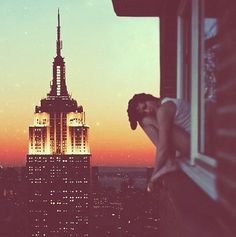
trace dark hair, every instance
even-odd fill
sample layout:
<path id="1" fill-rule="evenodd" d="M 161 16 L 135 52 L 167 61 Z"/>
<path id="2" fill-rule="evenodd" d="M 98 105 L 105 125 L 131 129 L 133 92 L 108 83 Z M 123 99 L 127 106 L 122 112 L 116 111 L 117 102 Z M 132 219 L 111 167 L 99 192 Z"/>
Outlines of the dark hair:
<path id="1" fill-rule="evenodd" d="M 159 100 L 159 99 L 155 97 L 150 94 L 141 93 L 139 94 L 135 94 L 132 99 L 129 100 L 127 112 L 128 114 L 130 125 L 130 127 L 134 130 L 135 130 L 137 126 L 137 122 L 141 122 L 140 121 L 143 117 L 143 115 L 139 114 L 136 109 L 138 104 L 139 103 L 141 102 L 152 101 L 154 100 L 158 102 Z"/>

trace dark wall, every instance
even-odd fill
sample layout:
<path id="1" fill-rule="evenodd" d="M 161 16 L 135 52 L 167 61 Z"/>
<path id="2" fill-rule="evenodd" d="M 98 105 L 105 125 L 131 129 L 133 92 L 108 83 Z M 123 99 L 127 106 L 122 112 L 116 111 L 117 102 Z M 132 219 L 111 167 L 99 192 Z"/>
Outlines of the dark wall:
<path id="1" fill-rule="evenodd" d="M 160 92 L 162 97 L 168 96 L 171 97 L 176 97 L 176 87 L 177 75 L 176 71 L 177 65 L 177 8 L 179 1 L 178 0 L 174 1 L 164 1 L 162 7 L 160 18 L 160 58 L 161 66 L 160 71 L 161 69 L 161 88 Z"/>
<path id="2" fill-rule="evenodd" d="M 218 61 L 217 68 L 217 98 L 216 121 L 216 158 L 218 162 L 218 170 L 217 170 L 219 197 L 220 195 L 220 202 L 227 213 L 227 218 L 234 226 L 236 218 L 236 29 L 235 25 L 236 19 L 236 1 L 219 1 L 219 8 L 221 13 L 219 17 L 219 32 L 217 57 Z"/>
<path id="3" fill-rule="evenodd" d="M 226 229 L 222 224 L 222 220 L 221 211 L 218 204 L 214 202 L 190 179 L 181 171 L 177 171 L 172 173 L 164 175 L 160 180 L 156 188 L 159 193 L 161 222 L 160 225 L 160 237 L 233 237 L 230 231 Z"/>

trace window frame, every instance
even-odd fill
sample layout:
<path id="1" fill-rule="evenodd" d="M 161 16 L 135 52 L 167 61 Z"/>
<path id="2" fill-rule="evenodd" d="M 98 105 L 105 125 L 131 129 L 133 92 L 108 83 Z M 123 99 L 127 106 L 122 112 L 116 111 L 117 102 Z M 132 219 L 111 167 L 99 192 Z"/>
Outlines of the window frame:
<path id="1" fill-rule="evenodd" d="M 186 99 L 187 101 L 188 97 L 188 93 L 190 94 L 190 91 L 188 92 L 186 94 L 187 88 L 184 87 L 189 84 L 187 83 L 189 82 L 185 82 L 181 79 L 180 81 L 180 78 L 184 78 L 185 80 L 186 76 L 186 58 L 186 48 L 184 44 L 186 41 L 184 18 L 184 14 L 186 13 L 187 9 L 187 4 L 190 2 L 186 0 L 182 0 L 180 3 L 178 11 L 177 20 L 177 24 L 178 28 L 177 33 L 177 80 L 177 98 Z M 190 55 L 191 51 L 191 31 L 189 34 L 189 41 L 190 45 L 189 52 L 189 60 L 191 61 Z M 191 76 L 191 71 L 190 64 L 189 62 L 190 78 Z M 190 15 L 191 17 L 191 13 L 190 11 Z M 184 67 L 181 66 L 185 65 L 184 66 Z"/>
<path id="2" fill-rule="evenodd" d="M 198 92 L 202 89 L 202 84 L 199 80 L 203 80 L 202 76 L 204 76 L 203 69 L 204 71 L 203 50 L 203 37 L 202 37 L 204 9 L 204 0 L 191 0 L 191 6 L 190 10 L 191 20 L 191 27 L 190 40 L 191 44 L 190 59 L 190 78 L 191 84 L 190 88 L 191 120 L 191 129 L 190 156 L 188 160 L 179 160 L 180 167 L 187 175 L 205 191 L 212 199 L 217 200 L 218 196 L 216 180 L 216 173 L 217 161 L 214 159 L 200 152 L 199 139 L 203 131 L 200 131 L 200 124 L 199 120 L 200 110 L 200 99 L 201 93 Z M 183 88 L 186 83 L 183 80 L 183 62 L 184 58 L 183 31 L 183 14 L 189 1 L 190 0 L 182 0 L 180 3 L 177 16 L 177 97 L 185 100 L 183 92 L 185 88 Z"/>

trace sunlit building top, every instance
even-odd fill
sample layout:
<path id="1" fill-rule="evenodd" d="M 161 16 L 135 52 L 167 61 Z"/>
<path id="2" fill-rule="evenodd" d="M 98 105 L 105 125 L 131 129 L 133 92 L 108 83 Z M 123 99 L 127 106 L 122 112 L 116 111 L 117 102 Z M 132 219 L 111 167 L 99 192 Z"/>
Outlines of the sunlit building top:
<path id="1" fill-rule="evenodd" d="M 90 154 L 88 139 L 88 126 L 85 122 L 85 113 L 82 106 L 80 105 L 69 95 L 66 84 L 65 65 L 64 59 L 61 54 L 62 46 L 61 35 L 60 16 L 58 11 L 57 41 L 56 42 L 56 57 L 54 57 L 53 66 L 53 77 L 51 82 L 50 91 L 45 98 L 40 101 L 40 105 L 35 107 L 35 111 L 33 124 L 29 127 L 29 154 Z"/>

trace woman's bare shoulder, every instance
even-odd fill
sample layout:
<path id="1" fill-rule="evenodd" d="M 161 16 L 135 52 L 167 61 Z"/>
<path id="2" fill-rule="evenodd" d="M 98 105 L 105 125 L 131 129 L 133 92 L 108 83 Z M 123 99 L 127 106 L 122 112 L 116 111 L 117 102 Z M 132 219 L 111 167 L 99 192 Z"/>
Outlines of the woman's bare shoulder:
<path id="1" fill-rule="evenodd" d="M 174 103 L 172 100 L 166 100 L 168 101 L 164 101 L 161 105 L 160 108 L 169 109 L 175 109 L 176 107 L 175 101 Z"/>
<path id="2" fill-rule="evenodd" d="M 174 102 L 170 101 L 167 101 L 162 104 L 161 105 L 158 110 L 157 115 L 158 117 L 158 115 L 173 116 L 175 114 L 176 110 L 176 104 Z"/>

